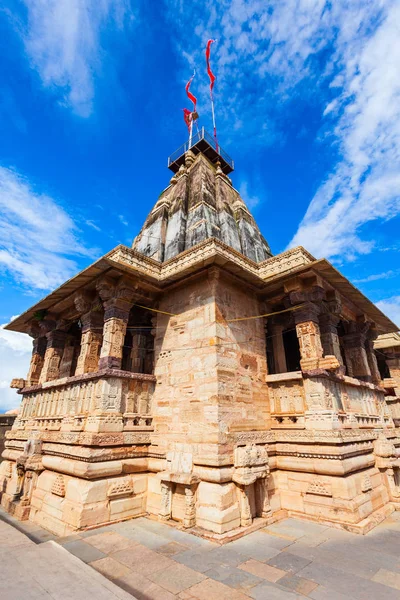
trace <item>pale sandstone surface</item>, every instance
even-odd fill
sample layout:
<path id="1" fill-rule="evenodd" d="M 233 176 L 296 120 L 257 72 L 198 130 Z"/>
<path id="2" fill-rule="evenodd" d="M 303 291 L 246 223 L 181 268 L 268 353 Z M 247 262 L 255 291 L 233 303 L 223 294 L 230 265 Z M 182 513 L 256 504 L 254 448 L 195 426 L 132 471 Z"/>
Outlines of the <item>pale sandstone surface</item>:
<path id="1" fill-rule="evenodd" d="M 2 600 L 62 600 L 84 600 L 95 597 L 101 600 L 128 600 L 134 597 L 126 592 L 90 567 L 82 562 L 59 545 L 52 541 L 37 545 L 9 524 L 0 521 L 0 551 L 1 567 L 0 571 L 1 593 Z"/>
<path id="2" fill-rule="evenodd" d="M 28 378 L 12 380 L 22 397 L 21 408 L 7 439 L 0 470 L 1 505 L 19 519 L 32 522 L 62 536 L 147 515 L 218 541 L 232 539 L 291 515 L 365 534 L 400 506 L 400 343 L 393 323 L 325 260 L 316 260 L 301 246 L 273 257 L 250 212 L 219 164 L 212 164 L 203 154 L 186 153 L 176 174 L 155 205 L 131 248 L 117 247 L 10 324 L 8 328 L 30 334 L 34 343 Z"/>

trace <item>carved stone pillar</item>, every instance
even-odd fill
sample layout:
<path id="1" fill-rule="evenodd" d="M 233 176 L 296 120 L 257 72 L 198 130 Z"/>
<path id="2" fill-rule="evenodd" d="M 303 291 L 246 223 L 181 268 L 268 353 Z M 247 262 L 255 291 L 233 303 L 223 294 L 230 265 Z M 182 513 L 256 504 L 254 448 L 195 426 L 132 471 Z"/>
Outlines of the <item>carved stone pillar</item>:
<path id="1" fill-rule="evenodd" d="M 67 335 L 65 345 L 61 361 L 60 360 L 59 376 L 60 378 L 69 377 L 74 374 L 72 372 L 73 360 L 76 347 L 76 340 L 75 336 Z"/>
<path id="2" fill-rule="evenodd" d="M 302 370 L 307 369 L 317 368 L 319 359 L 323 357 L 323 352 L 318 318 L 320 310 L 318 306 L 311 302 L 306 302 L 302 308 L 294 311 L 293 313 L 296 325 L 296 331 L 299 342 L 301 359 L 300 363 Z"/>
<path id="3" fill-rule="evenodd" d="M 103 301 L 104 311 L 104 316 L 103 337 L 99 363 L 99 369 L 111 368 L 120 369 L 122 362 L 122 354 L 126 331 L 129 317 L 129 313 L 132 306 L 135 295 L 134 290 L 127 285 L 121 280 L 116 286 L 108 280 L 100 280 L 97 287 L 99 294 Z"/>
<path id="4" fill-rule="evenodd" d="M 248 526 L 252 524 L 252 518 L 250 500 L 249 496 L 250 490 L 250 486 L 241 484 L 237 484 L 237 487 L 239 496 L 240 516 L 241 522 L 241 526 L 244 527 Z"/>
<path id="5" fill-rule="evenodd" d="M 102 344 L 103 326 L 104 317 L 102 310 L 89 311 L 81 316 L 82 330 L 81 344 L 75 374 L 80 375 L 86 373 L 96 372 L 99 367 L 99 357 Z"/>
<path id="6" fill-rule="evenodd" d="M 339 338 L 337 331 L 337 327 L 340 320 L 339 316 L 329 313 L 324 313 L 319 316 L 319 324 L 321 336 L 321 340 L 324 356 L 335 356 L 342 367 L 343 365 L 343 359 L 340 347 Z"/>
<path id="7" fill-rule="evenodd" d="M 168 520 L 171 518 L 172 510 L 172 483 L 165 481 L 161 481 L 161 500 L 159 516 L 159 520 Z"/>
<path id="8" fill-rule="evenodd" d="M 285 351 L 283 339 L 283 325 L 275 323 L 272 323 L 271 327 L 272 343 L 274 358 L 275 367 L 276 373 L 283 373 L 287 372 L 287 367 Z"/>
<path id="9" fill-rule="evenodd" d="M 42 326 L 47 329 L 51 328 L 51 330 L 46 333 L 47 344 L 44 358 L 44 362 L 39 381 L 41 383 L 58 379 L 60 376 L 60 365 L 63 354 L 67 336 L 66 332 L 55 328 L 57 324 L 53 321 L 50 321 Z"/>
<path id="10" fill-rule="evenodd" d="M 272 512 L 269 500 L 268 487 L 268 476 L 263 478 L 256 480 L 255 485 L 255 491 L 257 496 L 256 503 L 258 512 L 258 516 L 265 518 L 271 516 Z"/>
<path id="11" fill-rule="evenodd" d="M 183 526 L 187 528 L 195 526 L 196 522 L 196 517 L 195 496 L 195 492 L 192 486 L 188 485 L 189 486 L 185 486 L 185 513 L 183 522 Z"/>
<path id="12" fill-rule="evenodd" d="M 30 335 L 34 337 L 33 344 L 33 348 L 29 371 L 27 377 L 27 386 L 31 386 L 39 384 L 40 377 L 44 362 L 44 358 L 46 350 L 47 344 L 47 340 L 45 336 L 40 334 L 40 330 L 38 326 L 31 330 Z"/>
<path id="13" fill-rule="evenodd" d="M 343 337 L 343 342 L 345 353 L 348 375 L 364 381 L 371 381 L 371 373 L 368 361 L 365 347 L 366 337 L 369 325 L 368 323 L 362 323 L 350 322 L 346 324 L 346 333 Z"/>
<path id="14" fill-rule="evenodd" d="M 381 378 L 379 369 L 377 359 L 374 348 L 374 342 L 378 335 L 377 331 L 373 328 L 370 328 L 367 334 L 367 338 L 365 344 L 365 346 L 369 368 L 371 373 L 371 380 L 373 384 L 380 385 L 381 383 Z"/>

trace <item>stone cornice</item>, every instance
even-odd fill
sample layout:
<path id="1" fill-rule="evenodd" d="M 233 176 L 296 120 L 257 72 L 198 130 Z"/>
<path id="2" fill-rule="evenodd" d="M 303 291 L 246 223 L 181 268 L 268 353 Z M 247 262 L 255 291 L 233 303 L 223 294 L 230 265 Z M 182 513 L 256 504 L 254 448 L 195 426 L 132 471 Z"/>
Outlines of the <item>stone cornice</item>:
<path id="1" fill-rule="evenodd" d="M 144 381 L 156 382 L 156 376 L 148 374 L 133 373 L 116 369 L 104 369 L 95 372 L 54 380 L 33 386 L 22 388 L 19 393 L 24 394 L 35 393 L 43 390 L 81 383 L 97 379 L 108 378 L 117 378 Z"/>

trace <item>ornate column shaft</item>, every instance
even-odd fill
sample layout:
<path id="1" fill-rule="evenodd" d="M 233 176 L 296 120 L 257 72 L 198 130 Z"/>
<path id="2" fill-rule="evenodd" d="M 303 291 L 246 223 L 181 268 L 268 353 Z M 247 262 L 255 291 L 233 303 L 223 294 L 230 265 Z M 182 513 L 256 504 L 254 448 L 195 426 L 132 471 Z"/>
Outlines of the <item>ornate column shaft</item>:
<path id="1" fill-rule="evenodd" d="M 165 481 L 161 481 L 161 500 L 159 516 L 159 520 L 168 520 L 171 518 L 172 510 L 172 483 Z"/>
<path id="2" fill-rule="evenodd" d="M 80 375 L 86 373 L 96 372 L 99 367 L 99 357 L 102 344 L 103 324 L 103 312 L 102 311 L 88 312 L 81 316 L 82 330 L 81 344 L 75 374 Z"/>
<path id="3" fill-rule="evenodd" d="M 76 347 L 75 340 L 75 336 L 67 336 L 63 353 L 62 358 L 60 362 L 59 375 L 60 378 L 68 377 L 72 375 L 72 367 L 75 349 Z"/>
<path id="4" fill-rule="evenodd" d="M 188 485 L 189 486 L 185 486 L 185 513 L 183 522 L 183 526 L 187 528 L 195 526 L 196 522 L 196 516 L 195 495 L 194 490 L 192 486 Z"/>
<path id="5" fill-rule="evenodd" d="M 343 337 L 343 342 L 345 350 L 345 355 L 348 375 L 365 381 L 371 381 L 371 373 L 365 347 L 366 335 L 369 325 L 370 324 L 351 322 L 346 325 L 347 332 Z"/>
<path id="6" fill-rule="evenodd" d="M 49 322 L 43 327 L 50 328 L 55 327 L 46 334 L 47 342 L 46 350 L 44 358 L 44 362 L 39 381 L 41 383 L 58 379 L 60 372 L 60 365 L 64 350 L 67 334 L 67 333 L 58 329 L 55 329 L 57 323 L 53 322 Z"/>
<path id="7" fill-rule="evenodd" d="M 122 362 L 122 352 L 130 312 L 135 296 L 134 290 L 122 280 L 117 283 L 110 283 L 110 280 L 100 280 L 97 287 L 99 294 L 103 301 L 104 313 L 103 337 L 99 363 L 99 369 L 111 368 L 120 369 Z"/>
<path id="8" fill-rule="evenodd" d="M 44 362 L 44 358 L 46 350 L 47 344 L 47 340 L 45 336 L 35 332 L 36 334 L 31 333 L 31 335 L 34 335 L 32 357 L 30 362 L 30 366 L 29 371 L 27 377 L 27 386 L 31 386 L 39 384 L 40 377 Z"/>
<path id="9" fill-rule="evenodd" d="M 240 517 L 242 527 L 248 526 L 252 524 L 252 518 L 250 502 L 249 495 L 249 485 L 237 484 L 237 488 L 239 493 Z"/>
<path id="10" fill-rule="evenodd" d="M 318 317 L 320 311 L 318 306 L 311 302 L 307 302 L 302 308 L 294 311 L 293 313 L 296 325 L 296 331 L 299 343 L 301 359 L 300 363 L 302 370 L 316 368 L 318 365 L 318 360 L 323 357 L 323 352 Z"/>
<path id="11" fill-rule="evenodd" d="M 374 341 L 378 336 L 377 330 L 370 328 L 368 332 L 366 341 L 365 346 L 369 368 L 371 373 L 371 379 L 373 384 L 380 385 L 381 383 L 381 378 L 379 369 L 377 359 L 374 348 Z"/>
<path id="12" fill-rule="evenodd" d="M 321 336 L 321 340 L 324 356 L 330 355 L 336 357 L 339 363 L 343 366 L 343 359 L 340 347 L 339 338 L 337 331 L 337 327 L 340 320 L 339 316 L 329 313 L 322 313 L 319 318 L 319 324 Z"/>

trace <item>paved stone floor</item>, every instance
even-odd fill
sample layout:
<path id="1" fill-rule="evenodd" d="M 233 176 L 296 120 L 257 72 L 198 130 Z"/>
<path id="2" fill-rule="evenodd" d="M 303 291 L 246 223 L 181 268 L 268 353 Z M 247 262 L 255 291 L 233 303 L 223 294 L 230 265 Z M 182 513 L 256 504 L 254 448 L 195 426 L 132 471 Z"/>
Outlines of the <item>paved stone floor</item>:
<path id="1" fill-rule="evenodd" d="M 202 539 L 162 523 L 142 518 L 59 539 L 57 543 L 139 600 L 245 600 L 249 598 L 270 600 L 311 598 L 317 600 L 373 599 L 380 600 L 400 599 L 400 512 L 393 515 L 367 535 L 363 536 L 305 521 L 289 518 L 223 546 Z M 37 544 L 55 537 L 29 524 L 34 530 L 26 532 Z M 75 594 L 74 600 L 81 600 L 79 594 Z"/>
<path id="2" fill-rule="evenodd" d="M 94 600 L 132 600 L 132 596 L 68 552 L 52 540 L 44 541 L 38 545 L 31 539 L 14 527 L 0 519 L 0 599 L 5 600 Z M 28 523 L 26 528 L 33 534 L 36 530 L 40 536 L 46 537 L 45 532 Z"/>

